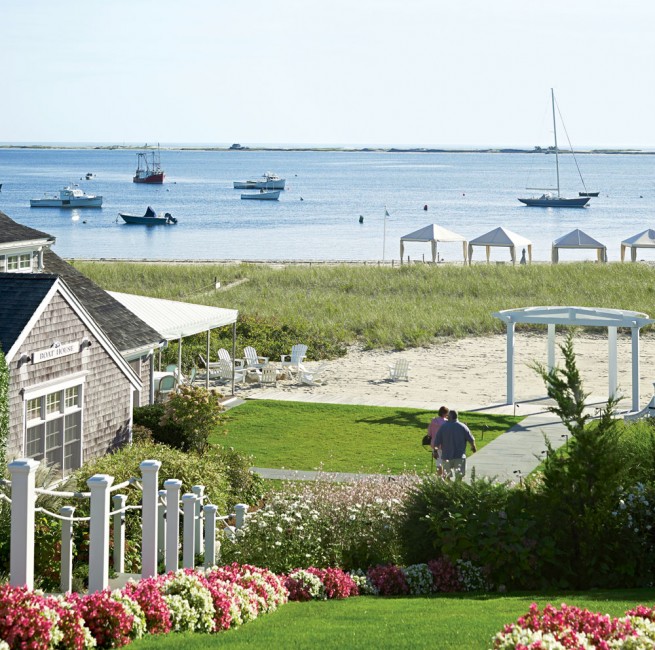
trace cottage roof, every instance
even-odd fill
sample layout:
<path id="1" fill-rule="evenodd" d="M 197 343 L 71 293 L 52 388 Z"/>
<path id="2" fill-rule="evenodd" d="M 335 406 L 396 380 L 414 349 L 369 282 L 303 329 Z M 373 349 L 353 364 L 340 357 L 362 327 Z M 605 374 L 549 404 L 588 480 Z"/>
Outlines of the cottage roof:
<path id="1" fill-rule="evenodd" d="M 47 243 L 51 245 L 55 243 L 55 237 L 41 231 L 19 224 L 8 216 L 4 212 L 0 211 L 0 244 L 23 242 L 33 242 L 38 241 L 41 243 Z"/>
<path id="2" fill-rule="evenodd" d="M 56 274 L 64 279 L 67 285 L 123 355 L 128 356 L 130 352 L 134 352 L 158 345 L 164 338 L 161 334 L 150 326 L 94 282 L 50 250 L 46 250 L 44 254 L 44 264 L 46 273 Z"/>
<path id="3" fill-rule="evenodd" d="M 42 274 L 32 274 L 0 273 L 0 346 L 6 355 L 25 329 L 34 313 L 57 281 L 57 276 Z"/>

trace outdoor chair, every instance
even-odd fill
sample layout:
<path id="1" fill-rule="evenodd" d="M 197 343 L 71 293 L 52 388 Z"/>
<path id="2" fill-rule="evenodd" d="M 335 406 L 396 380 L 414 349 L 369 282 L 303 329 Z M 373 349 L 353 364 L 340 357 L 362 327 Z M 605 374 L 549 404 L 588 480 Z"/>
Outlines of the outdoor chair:
<path id="1" fill-rule="evenodd" d="M 286 368 L 290 371 L 299 373 L 302 368 L 302 363 L 306 356 L 308 346 L 303 344 L 297 344 L 292 346 L 291 355 L 281 355 L 281 364 L 282 368 Z"/>
<path id="2" fill-rule="evenodd" d="M 254 348 L 250 346 L 244 348 L 245 364 L 246 368 L 255 368 L 260 369 L 269 363 L 269 357 L 259 356 Z"/>
<path id="3" fill-rule="evenodd" d="M 180 380 L 181 383 L 191 386 L 195 380 L 196 378 L 197 373 L 197 369 L 194 365 L 191 370 L 189 375 L 185 377 L 181 377 Z"/>
<path id="4" fill-rule="evenodd" d="M 389 371 L 389 380 L 396 381 L 402 379 L 409 381 L 409 361 L 405 359 L 397 359 L 394 364 L 390 364 L 388 367 Z"/>
<path id="5" fill-rule="evenodd" d="M 261 373 L 260 382 L 262 386 L 277 386 L 277 369 L 272 365 L 266 365 L 261 369 Z"/>
<path id="6" fill-rule="evenodd" d="M 232 382 L 232 364 L 224 360 L 221 360 L 216 363 L 216 367 L 213 371 L 215 373 L 215 378 L 221 381 L 228 382 Z M 235 383 L 241 383 L 245 381 L 247 370 L 245 369 L 234 369 L 234 377 Z"/>
<path id="7" fill-rule="evenodd" d="M 234 369 L 243 368 L 244 364 L 244 359 L 234 359 L 234 362 L 233 361 L 231 356 L 227 349 L 221 347 L 218 351 L 218 357 L 219 361 L 222 360 L 226 361 L 231 364 L 234 363 L 235 367 Z"/>
<path id="8" fill-rule="evenodd" d="M 157 401 L 164 401 L 167 397 L 171 393 L 175 391 L 177 386 L 177 381 L 175 377 L 170 375 L 168 375 L 161 378 L 158 385 L 156 393 L 156 397 Z"/>
<path id="9" fill-rule="evenodd" d="M 176 364 L 168 364 L 166 367 L 166 372 L 177 373 L 177 369 L 178 369 Z"/>
<path id="10" fill-rule="evenodd" d="M 328 366 L 324 364 L 312 369 L 302 367 L 298 373 L 298 383 L 303 385 L 312 386 L 319 386 L 324 384 L 325 380 L 322 375 Z"/>

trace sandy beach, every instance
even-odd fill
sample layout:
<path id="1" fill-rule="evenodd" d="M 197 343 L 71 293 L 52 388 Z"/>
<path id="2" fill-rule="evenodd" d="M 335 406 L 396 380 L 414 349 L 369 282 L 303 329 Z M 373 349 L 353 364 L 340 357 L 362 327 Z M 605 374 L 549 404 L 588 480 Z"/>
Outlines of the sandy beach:
<path id="1" fill-rule="evenodd" d="M 462 410 L 488 408 L 494 411 L 511 412 L 515 407 L 506 405 L 506 342 L 504 334 L 488 337 L 473 337 L 460 340 L 450 340 L 429 347 L 398 351 L 368 351 L 356 346 L 351 347 L 345 357 L 327 362 L 308 362 L 307 367 L 314 368 L 324 364 L 324 385 L 311 387 L 298 385 L 295 381 L 279 381 L 277 387 L 262 388 L 257 385 L 245 385 L 237 391 L 240 397 L 311 400 L 325 402 L 415 406 L 421 408 L 437 408 L 441 403 Z M 515 401 L 518 405 L 517 413 L 526 414 L 543 410 L 544 405 L 538 400 L 546 395 L 542 379 L 529 366 L 533 361 L 547 363 L 547 340 L 545 335 L 518 333 L 515 339 Z M 606 400 L 608 392 L 608 348 L 607 337 L 580 335 L 575 338 L 574 349 L 586 392 L 590 393 L 589 404 Z M 655 378 L 655 336 L 643 335 L 640 342 L 640 385 L 641 407 L 645 407 L 652 395 Z M 618 374 L 619 392 L 627 397 L 620 404 L 621 410 L 629 410 L 631 402 L 631 342 L 629 336 L 618 337 Z M 410 363 L 409 381 L 388 381 L 388 366 L 398 358 L 406 358 Z M 563 364 L 563 358 L 559 348 L 555 351 L 557 364 Z M 557 344 L 564 342 L 564 334 L 558 334 Z"/>

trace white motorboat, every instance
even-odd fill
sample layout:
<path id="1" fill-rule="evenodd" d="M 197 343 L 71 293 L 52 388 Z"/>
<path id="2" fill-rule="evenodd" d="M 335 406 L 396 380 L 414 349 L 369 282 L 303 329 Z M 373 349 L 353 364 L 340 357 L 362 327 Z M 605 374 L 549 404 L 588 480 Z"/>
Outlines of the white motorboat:
<path id="1" fill-rule="evenodd" d="M 93 208 L 98 208 L 102 206 L 103 196 L 91 195 L 87 194 L 76 185 L 71 185 L 60 190 L 58 194 L 46 194 L 41 198 L 30 199 L 30 207 L 46 207 L 69 208 L 82 208 L 86 207 Z"/>
<path id="2" fill-rule="evenodd" d="M 260 191 L 252 193 L 245 194 L 241 194 L 241 199 L 256 200 L 279 200 L 280 190 L 270 191 L 266 191 L 260 188 Z"/>
<path id="3" fill-rule="evenodd" d="M 234 189 L 254 189 L 277 190 L 284 190 L 286 181 L 284 178 L 280 178 L 276 173 L 266 172 L 261 179 L 257 180 L 237 181 L 233 182 Z"/>

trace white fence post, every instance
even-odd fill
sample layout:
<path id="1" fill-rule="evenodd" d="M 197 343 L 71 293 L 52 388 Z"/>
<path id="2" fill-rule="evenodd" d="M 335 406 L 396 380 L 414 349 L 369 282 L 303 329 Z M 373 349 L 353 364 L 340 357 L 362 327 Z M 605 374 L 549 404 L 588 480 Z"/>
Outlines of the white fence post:
<path id="1" fill-rule="evenodd" d="M 10 585 L 15 586 L 26 586 L 32 590 L 34 581 L 34 542 L 35 474 L 40 462 L 33 459 L 19 459 L 12 462 L 7 465 L 11 476 L 11 526 L 10 549 Z"/>
<path id="2" fill-rule="evenodd" d="M 194 568 L 195 564 L 195 519 L 197 498 L 195 494 L 191 493 L 187 493 L 182 496 L 183 508 L 183 568 Z"/>
<path id="3" fill-rule="evenodd" d="M 142 476 L 142 548 L 141 552 L 142 566 L 142 578 L 153 577 L 157 575 L 157 535 L 158 509 L 157 505 L 158 497 L 158 473 L 162 462 L 155 460 L 144 460 L 140 465 Z"/>
<path id="4" fill-rule="evenodd" d="M 196 485 L 191 488 L 192 492 L 197 497 L 195 513 L 195 554 L 201 554 L 203 547 L 203 514 L 202 503 L 205 487 L 201 485 Z"/>
<path id="5" fill-rule="evenodd" d="M 114 542 L 113 555 L 113 562 L 114 570 L 118 573 L 124 573 L 125 531 L 125 511 L 117 512 L 113 515 L 113 538 Z M 127 495 L 114 495 L 112 499 L 113 510 L 122 510 L 126 505 L 127 501 Z"/>
<path id="6" fill-rule="evenodd" d="M 235 504 L 235 529 L 238 530 L 244 526 L 248 509 L 248 504 Z"/>
<path id="7" fill-rule="evenodd" d="M 62 520 L 61 541 L 61 563 L 60 586 L 62 593 L 66 593 L 72 591 L 73 549 L 73 523 L 72 519 L 76 508 L 72 506 L 64 506 L 60 508 L 60 515 L 68 519 Z"/>
<path id="8" fill-rule="evenodd" d="M 203 507 L 204 517 L 204 531 L 205 535 L 204 544 L 204 566 L 208 568 L 214 566 L 216 559 L 216 518 L 218 507 L 213 504 L 208 504 Z"/>
<path id="9" fill-rule="evenodd" d="M 90 518 L 89 565 L 89 579 L 88 592 L 93 593 L 105 589 L 108 585 L 109 522 L 110 502 L 110 488 L 114 480 L 113 476 L 98 474 L 86 480 L 91 492 L 90 503 Z"/>
<path id="10" fill-rule="evenodd" d="M 166 536 L 166 490 L 159 490 L 158 513 L 158 562 L 165 562 Z"/>
<path id="11" fill-rule="evenodd" d="M 167 479 L 164 484 L 166 491 L 166 571 L 177 571 L 179 564 L 179 500 L 182 481 L 175 479 Z"/>

